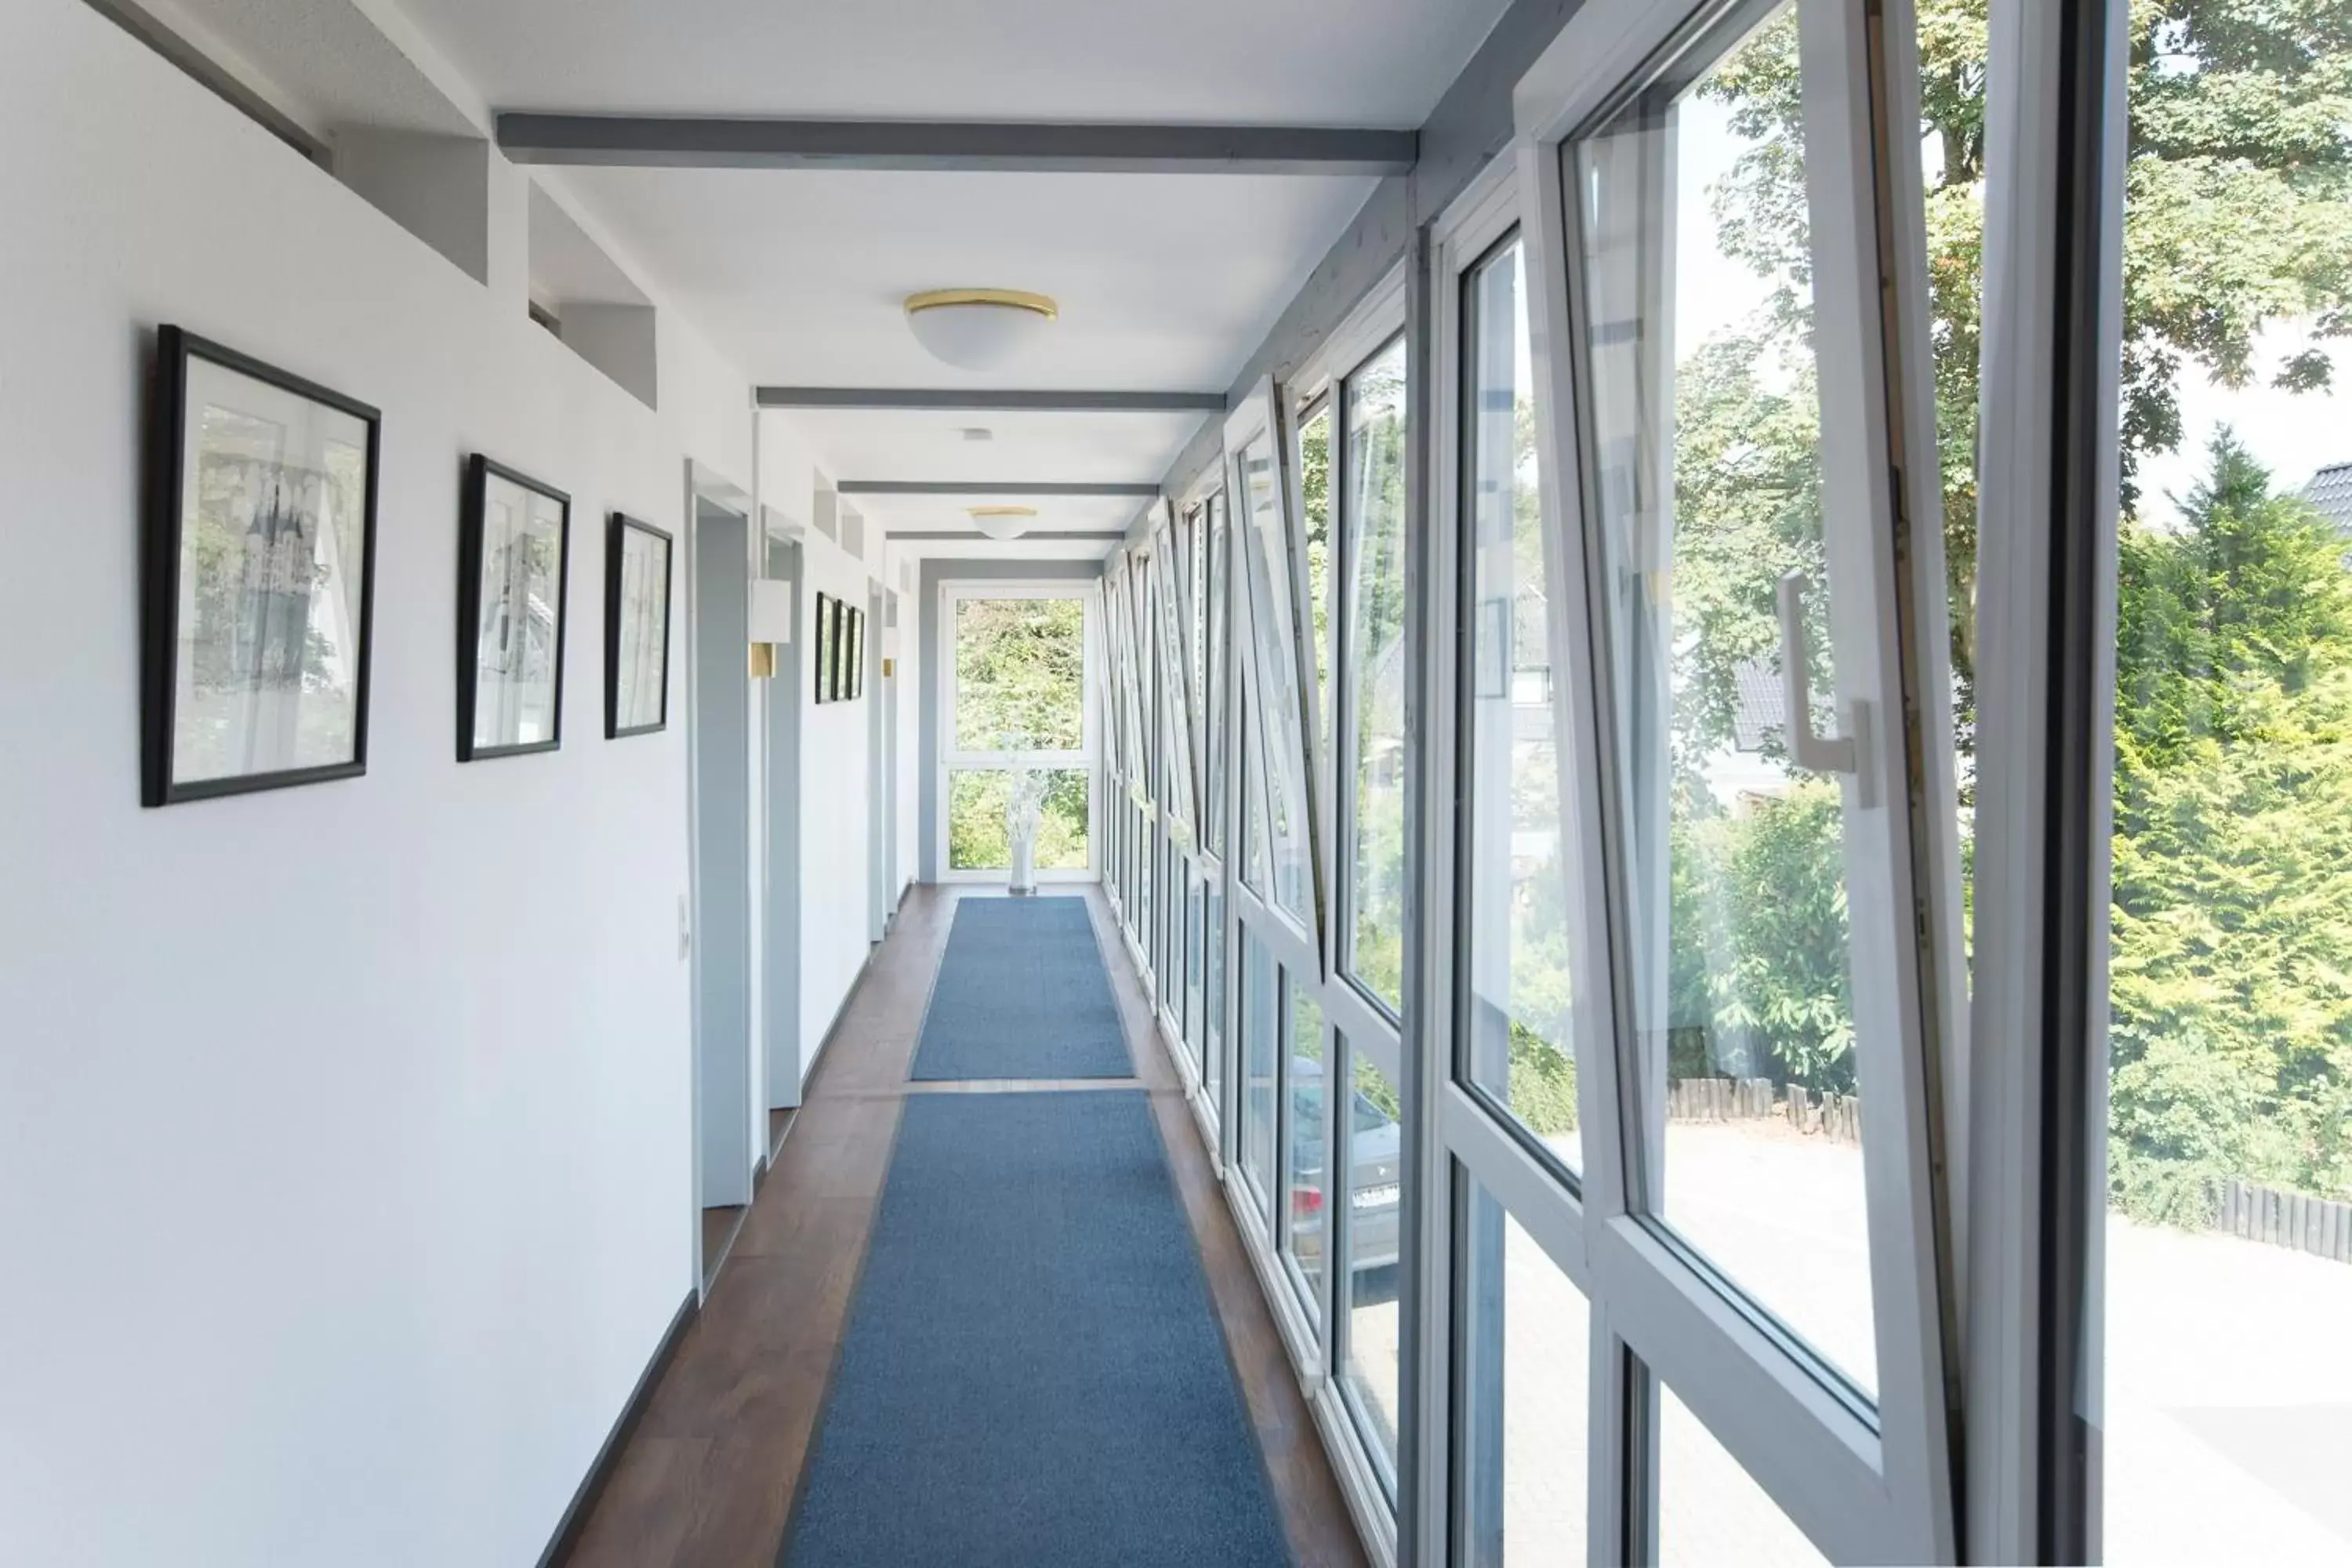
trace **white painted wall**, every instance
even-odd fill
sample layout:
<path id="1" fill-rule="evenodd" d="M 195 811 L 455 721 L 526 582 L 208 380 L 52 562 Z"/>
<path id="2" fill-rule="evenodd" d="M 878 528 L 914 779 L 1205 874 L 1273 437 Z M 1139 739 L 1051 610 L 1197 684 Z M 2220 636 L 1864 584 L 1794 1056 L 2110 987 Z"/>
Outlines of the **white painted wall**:
<path id="1" fill-rule="evenodd" d="M 867 954 L 868 815 L 877 792 L 869 779 L 868 705 L 876 697 L 871 682 L 860 700 L 816 704 L 813 678 L 801 681 L 803 766 L 800 793 L 802 886 L 800 1034 L 803 1079 L 861 973 Z M 759 417 L 761 489 L 764 502 L 794 518 L 822 515 L 831 499 L 810 446 L 786 416 L 769 411 Z M 795 635 L 814 639 L 816 594 L 821 591 L 860 607 L 867 603 L 869 565 L 814 527 L 803 532 L 803 569 L 797 595 Z"/>
<path id="2" fill-rule="evenodd" d="M 687 887 L 685 731 L 610 743 L 601 737 L 602 517 L 616 506 L 682 532 L 684 458 L 751 480 L 744 382 L 665 310 L 658 416 L 526 320 L 520 268 L 496 267 L 488 289 L 75 0 L 15 0 L 0 15 L 0 1563 L 511 1566 L 534 1561 L 691 1279 L 688 969 L 677 954 L 677 901 Z M 138 805 L 137 539 L 146 334 L 173 321 L 377 405 L 384 413 L 370 773 L 359 780 L 143 812 Z M 454 760 L 452 624 L 459 462 L 477 447 L 572 490 L 575 505 L 563 749 L 557 753 L 460 766 Z M 498 257 L 520 247 L 520 174 L 496 161 Z"/>

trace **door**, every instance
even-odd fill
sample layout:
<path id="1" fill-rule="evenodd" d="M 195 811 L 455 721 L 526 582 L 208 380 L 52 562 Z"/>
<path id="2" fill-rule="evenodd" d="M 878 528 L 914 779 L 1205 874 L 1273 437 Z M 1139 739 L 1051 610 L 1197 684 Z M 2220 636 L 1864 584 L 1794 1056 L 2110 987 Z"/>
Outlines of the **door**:
<path id="1" fill-rule="evenodd" d="M 695 1028 L 699 1198 L 703 1209 L 748 1204 L 752 1171 L 751 1080 L 751 685 L 747 662 L 750 542 L 746 516 L 698 496 L 693 531 L 692 765 Z"/>

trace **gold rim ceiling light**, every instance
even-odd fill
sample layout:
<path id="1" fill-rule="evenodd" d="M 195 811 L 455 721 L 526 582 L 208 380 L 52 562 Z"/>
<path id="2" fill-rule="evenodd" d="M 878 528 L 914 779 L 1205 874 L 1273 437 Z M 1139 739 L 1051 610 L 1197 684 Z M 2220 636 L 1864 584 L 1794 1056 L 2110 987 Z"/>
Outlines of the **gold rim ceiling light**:
<path id="1" fill-rule="evenodd" d="M 932 310 L 963 306 L 992 306 L 1026 310 L 1050 321 L 1058 319 L 1058 303 L 1049 296 L 1025 290 L 978 288 L 959 288 L 922 291 L 906 297 L 904 310 L 910 316 Z"/>
<path id="2" fill-rule="evenodd" d="M 1038 515 L 1037 508 L 1016 505 L 991 505 L 967 508 L 968 514 L 975 519 L 984 517 L 1012 517 L 1033 518 Z"/>

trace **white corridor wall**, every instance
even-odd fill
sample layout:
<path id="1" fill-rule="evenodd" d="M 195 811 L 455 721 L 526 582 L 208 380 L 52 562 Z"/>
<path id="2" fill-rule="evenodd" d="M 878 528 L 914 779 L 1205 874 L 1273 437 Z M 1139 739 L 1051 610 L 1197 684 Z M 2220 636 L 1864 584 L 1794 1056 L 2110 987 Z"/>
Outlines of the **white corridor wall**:
<path id="1" fill-rule="evenodd" d="M 688 881 L 682 624 L 674 630 L 670 730 L 618 742 L 601 737 L 603 519 L 619 507 L 681 535 L 686 458 L 751 481 L 749 387 L 665 312 L 656 416 L 525 318 L 521 175 L 498 161 L 494 279 L 486 289 L 77 0 L 9 0 L 0 27 L 0 1563 L 512 1566 L 535 1560 L 692 1279 L 689 994 L 676 927 Z M 142 412 L 152 330 L 171 321 L 378 405 L 383 416 L 369 772 L 363 779 L 146 811 L 138 806 L 138 560 Z M 477 448 L 572 492 L 574 505 L 562 750 L 463 766 L 454 762 L 454 609 L 459 463 Z"/>

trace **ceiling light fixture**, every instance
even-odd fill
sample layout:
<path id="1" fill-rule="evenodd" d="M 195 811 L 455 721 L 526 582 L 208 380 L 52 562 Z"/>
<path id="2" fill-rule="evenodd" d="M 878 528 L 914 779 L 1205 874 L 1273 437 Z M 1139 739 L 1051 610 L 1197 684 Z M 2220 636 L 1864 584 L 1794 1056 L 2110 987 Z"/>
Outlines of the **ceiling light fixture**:
<path id="1" fill-rule="evenodd" d="M 1013 505 L 993 505 L 970 508 L 968 513 L 976 527 L 990 539 L 1002 542 L 1016 539 L 1025 531 L 1030 521 L 1037 517 L 1037 510 L 1032 507 Z"/>
<path id="2" fill-rule="evenodd" d="M 962 288 L 926 291 L 908 296 L 903 305 L 911 331 L 929 353 L 949 365 L 973 371 L 999 369 L 1059 318 L 1056 301 L 1045 295 L 1011 289 Z"/>

